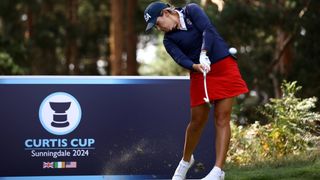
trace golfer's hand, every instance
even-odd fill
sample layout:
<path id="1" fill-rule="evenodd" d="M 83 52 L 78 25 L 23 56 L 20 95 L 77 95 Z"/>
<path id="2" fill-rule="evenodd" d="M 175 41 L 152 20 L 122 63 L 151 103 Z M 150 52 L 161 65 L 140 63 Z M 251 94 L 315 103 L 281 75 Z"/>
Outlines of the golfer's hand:
<path id="1" fill-rule="evenodd" d="M 205 73 L 205 67 L 201 64 L 193 64 L 193 66 L 192 66 L 195 71 L 203 73 L 204 71 Z"/>
<path id="2" fill-rule="evenodd" d="M 203 66 L 203 70 L 206 72 L 209 72 L 210 71 L 210 67 L 211 63 L 208 57 L 209 56 L 207 56 L 205 51 L 202 51 L 200 55 L 199 61 L 202 66 Z"/>

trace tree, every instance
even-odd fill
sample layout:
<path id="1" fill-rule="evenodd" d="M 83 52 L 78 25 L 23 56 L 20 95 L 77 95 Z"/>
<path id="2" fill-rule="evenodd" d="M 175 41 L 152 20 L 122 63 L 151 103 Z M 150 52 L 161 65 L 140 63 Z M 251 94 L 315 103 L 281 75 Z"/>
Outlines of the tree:
<path id="1" fill-rule="evenodd" d="M 137 35 L 135 27 L 136 21 L 135 22 L 136 17 L 135 14 L 137 6 L 137 0 L 130 0 L 128 1 L 127 2 L 127 39 L 127 44 L 126 42 L 127 48 L 127 66 L 126 64 L 127 70 L 127 74 L 130 75 L 138 75 L 138 64 L 136 59 L 137 43 Z"/>
<path id="2" fill-rule="evenodd" d="M 23 11 L 22 4 L 24 4 L 20 1 L 0 1 L 0 50 L 1 54 L 11 58 L 4 58 L 7 59 L 12 59 L 9 61 L 2 61 L 1 66 L 5 66 L 9 67 L 13 64 L 23 70 L 23 74 L 26 73 L 26 74 L 30 72 L 30 61 L 27 60 L 27 51 L 25 47 L 24 34 L 24 21 L 21 21 L 21 15 Z M 9 71 L 3 70 L 4 67 L 0 67 L 0 74 L 10 74 Z M 6 62 L 10 64 L 2 64 Z M 21 8 L 14 8 L 19 7 Z"/>
<path id="3" fill-rule="evenodd" d="M 114 0 L 116 1 L 111 1 L 111 18 L 110 33 L 111 31 L 110 38 L 110 52 L 111 74 L 114 75 L 125 75 L 123 74 L 132 75 L 136 75 L 138 74 L 137 70 L 138 66 L 136 59 L 137 39 L 136 27 L 135 18 L 136 18 L 135 14 L 137 6 L 137 0 L 123 1 L 118 1 Z M 124 8 L 127 11 L 124 14 Z"/>
<path id="4" fill-rule="evenodd" d="M 79 67 L 78 48 L 76 43 L 77 37 L 77 31 L 76 31 L 78 24 L 78 18 L 77 11 L 79 6 L 78 5 L 78 0 L 67 0 L 66 3 L 67 10 L 66 11 L 66 17 L 68 21 L 68 27 L 66 41 L 66 67 L 68 70 L 68 74 L 79 74 Z"/>
<path id="5" fill-rule="evenodd" d="M 110 55 L 111 71 L 111 75 L 121 75 L 122 73 L 122 69 L 123 61 L 122 57 L 123 49 L 123 43 L 124 41 L 123 36 L 124 38 L 123 32 L 124 34 L 123 25 L 123 21 L 124 17 L 123 12 L 123 0 L 112 0 L 110 1 L 111 5 L 111 15 L 110 36 L 110 42 L 109 40 L 110 46 L 110 50 L 111 48 Z"/>

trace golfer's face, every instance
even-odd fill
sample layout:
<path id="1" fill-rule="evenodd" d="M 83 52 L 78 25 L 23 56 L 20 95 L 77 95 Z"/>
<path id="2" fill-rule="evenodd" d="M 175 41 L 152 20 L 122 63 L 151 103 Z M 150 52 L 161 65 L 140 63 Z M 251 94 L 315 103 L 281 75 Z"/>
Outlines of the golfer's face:
<path id="1" fill-rule="evenodd" d="M 173 18 L 173 15 L 169 13 L 170 12 L 164 10 L 162 14 L 157 18 L 156 28 L 161 31 L 166 32 L 172 31 L 172 30 L 176 28 L 176 24 Z"/>

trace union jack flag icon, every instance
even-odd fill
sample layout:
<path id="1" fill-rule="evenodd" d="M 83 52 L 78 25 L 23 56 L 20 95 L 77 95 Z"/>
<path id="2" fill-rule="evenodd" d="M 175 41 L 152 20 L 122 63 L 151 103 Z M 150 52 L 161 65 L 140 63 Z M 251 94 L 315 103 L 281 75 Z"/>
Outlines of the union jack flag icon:
<path id="1" fill-rule="evenodd" d="M 43 162 L 43 168 L 54 168 L 54 163 L 52 162 Z"/>

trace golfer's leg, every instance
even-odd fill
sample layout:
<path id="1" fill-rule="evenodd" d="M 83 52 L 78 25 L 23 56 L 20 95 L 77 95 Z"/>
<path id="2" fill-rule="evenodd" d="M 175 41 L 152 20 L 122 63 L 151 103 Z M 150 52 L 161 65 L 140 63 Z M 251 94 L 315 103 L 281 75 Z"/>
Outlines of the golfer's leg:
<path id="1" fill-rule="evenodd" d="M 215 124 L 216 134 L 216 161 L 215 166 L 222 168 L 224 164 L 229 146 L 230 138 L 231 134 L 230 125 L 230 121 L 233 102 L 233 98 L 229 98 L 227 99 L 219 100 L 215 102 L 214 109 Z"/>
<path id="2" fill-rule="evenodd" d="M 210 109 L 207 104 L 202 104 L 202 105 L 191 108 L 191 121 L 190 121 L 186 130 L 185 139 L 184 152 L 183 156 L 183 160 L 189 162 L 192 154 L 199 141 L 201 135 L 206 123 L 208 119 L 208 116 Z"/>

